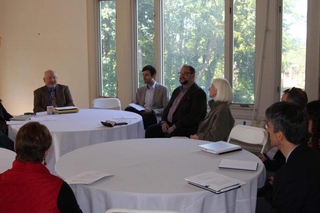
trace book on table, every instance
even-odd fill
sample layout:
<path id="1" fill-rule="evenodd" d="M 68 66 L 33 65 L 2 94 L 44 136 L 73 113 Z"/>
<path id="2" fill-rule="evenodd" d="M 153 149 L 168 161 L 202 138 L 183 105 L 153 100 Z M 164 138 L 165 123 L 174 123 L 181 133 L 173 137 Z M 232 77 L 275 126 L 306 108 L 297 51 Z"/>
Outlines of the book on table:
<path id="1" fill-rule="evenodd" d="M 64 107 L 55 107 L 54 109 L 54 113 L 59 114 L 70 113 L 74 113 L 79 112 L 79 109 L 77 107 L 73 106 L 66 106 Z"/>
<path id="2" fill-rule="evenodd" d="M 218 194 L 232 190 L 236 189 L 240 187 L 245 184 L 245 182 L 226 176 L 215 172 L 210 171 L 203 173 L 185 178 L 186 181 L 190 184 L 194 185 L 203 189 L 208 190 L 217 194 Z"/>
<path id="3" fill-rule="evenodd" d="M 224 141 L 216 141 L 218 142 L 213 142 L 200 145 L 198 146 L 203 150 L 207 152 L 208 152 L 215 154 L 222 154 L 231 152 L 240 150 L 242 149 L 241 146 L 233 144 L 228 143 Z"/>

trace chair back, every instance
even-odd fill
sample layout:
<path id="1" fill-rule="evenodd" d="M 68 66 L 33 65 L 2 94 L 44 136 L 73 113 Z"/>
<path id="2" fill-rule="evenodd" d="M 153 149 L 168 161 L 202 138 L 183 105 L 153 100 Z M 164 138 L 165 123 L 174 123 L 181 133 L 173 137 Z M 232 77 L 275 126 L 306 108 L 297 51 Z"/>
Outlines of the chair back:
<path id="1" fill-rule="evenodd" d="M 180 213 L 176 211 L 172 211 L 156 210 L 147 210 L 131 209 L 123 209 L 117 208 L 113 208 L 108 210 L 104 213 Z"/>
<path id="2" fill-rule="evenodd" d="M 92 101 L 92 108 L 97 109 L 110 109 L 121 110 L 121 103 L 119 99 L 117 98 L 97 98 Z"/>
<path id="3" fill-rule="evenodd" d="M 268 140 L 268 133 L 265 129 L 257 127 L 255 127 L 244 125 L 237 125 L 235 126 L 234 126 L 230 133 L 229 137 L 227 142 L 230 143 L 230 140 L 233 139 L 244 143 L 257 145 L 261 145 L 262 147 L 260 152 L 263 153 L 264 150 Z"/>

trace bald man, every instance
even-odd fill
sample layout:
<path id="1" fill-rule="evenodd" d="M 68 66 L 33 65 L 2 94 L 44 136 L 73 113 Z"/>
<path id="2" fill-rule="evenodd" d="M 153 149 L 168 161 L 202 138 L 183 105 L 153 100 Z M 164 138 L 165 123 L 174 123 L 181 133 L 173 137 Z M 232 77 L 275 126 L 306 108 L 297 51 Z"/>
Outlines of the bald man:
<path id="1" fill-rule="evenodd" d="M 68 86 L 57 84 L 57 81 L 58 77 L 55 71 L 51 70 L 46 70 L 44 74 L 43 80 L 45 84 L 45 86 L 39 88 L 34 91 L 34 107 L 33 111 L 36 113 L 37 112 L 46 111 L 47 106 L 61 107 L 66 106 L 74 106 L 74 105 L 70 90 L 69 90 Z"/>

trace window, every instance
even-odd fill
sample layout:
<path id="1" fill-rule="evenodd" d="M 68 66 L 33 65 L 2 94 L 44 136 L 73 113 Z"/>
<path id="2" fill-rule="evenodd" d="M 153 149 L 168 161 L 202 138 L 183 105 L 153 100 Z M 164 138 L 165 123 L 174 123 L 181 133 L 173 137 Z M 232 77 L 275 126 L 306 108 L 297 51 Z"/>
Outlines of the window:
<path id="1" fill-rule="evenodd" d="M 100 21 L 100 64 L 101 76 L 100 80 L 102 96 L 111 97 L 117 97 L 117 85 L 116 62 L 116 0 L 110 0 L 106 1 L 99 1 Z"/>
<path id="2" fill-rule="evenodd" d="M 306 52 L 307 18 L 307 6 L 308 2 L 305 0 L 284 0 L 283 3 L 282 35 L 282 53 L 281 76 L 281 95 L 284 90 L 293 87 L 305 88 L 305 74 Z"/>
<path id="3" fill-rule="evenodd" d="M 149 64 L 154 66 L 155 62 L 154 51 L 154 14 L 154 0 L 137 0 L 137 37 L 137 70 L 139 78 L 139 87 L 143 86 L 144 84 L 141 71 L 143 67 Z"/>

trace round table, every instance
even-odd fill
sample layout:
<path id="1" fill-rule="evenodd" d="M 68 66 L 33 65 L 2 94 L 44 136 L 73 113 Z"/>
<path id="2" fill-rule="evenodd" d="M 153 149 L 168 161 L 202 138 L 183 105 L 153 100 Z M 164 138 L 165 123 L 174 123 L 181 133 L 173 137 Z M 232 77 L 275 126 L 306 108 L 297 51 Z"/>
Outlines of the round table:
<path id="1" fill-rule="evenodd" d="M 53 139 L 51 149 L 46 159 L 47 167 L 51 173 L 54 173 L 54 167 L 57 160 L 63 155 L 69 152 L 82 147 L 103 142 L 126 139 L 144 138 L 144 130 L 142 117 L 135 113 L 117 110 L 91 109 L 81 109 L 78 113 L 61 114 L 49 115 L 45 112 L 38 113 L 35 117 L 31 118 L 31 121 L 37 121 L 48 127 Z M 14 140 L 17 133 L 21 126 L 28 121 L 23 122 L 9 122 L 9 137 Z M 105 121 L 110 120 L 118 122 L 127 122 L 128 125 L 110 127 L 106 127 L 101 124 L 101 121 Z"/>
<path id="2" fill-rule="evenodd" d="M 84 213 L 95 212 L 103 212 L 110 208 L 128 208 L 170 210 L 178 211 L 182 213 L 233 212 L 245 213 L 255 212 L 257 188 L 263 186 L 265 179 L 265 167 L 258 157 L 245 150 L 238 151 L 221 155 L 216 155 L 202 151 L 197 145 L 209 142 L 205 141 L 176 138 L 174 139 L 137 139 L 117 141 L 88 146 L 71 152 L 61 157 L 56 164 L 56 171 L 59 176 L 65 179 L 86 171 L 95 171 L 111 174 L 115 176 L 104 178 L 90 185 L 71 185 L 71 186 Z M 213 171 L 246 182 L 241 188 L 220 194 L 215 194 L 189 184 L 183 178 L 202 173 L 207 171 Z M 259 163 L 257 171 L 250 171 L 223 169 L 217 167 L 223 158 L 255 161 Z"/>
<path id="3" fill-rule="evenodd" d="M 2 148 L 0 148 L 0 173 L 2 173 L 7 170 L 11 168 L 12 168 L 12 164 L 15 159 L 16 155 L 16 153 L 10 150 Z"/>

